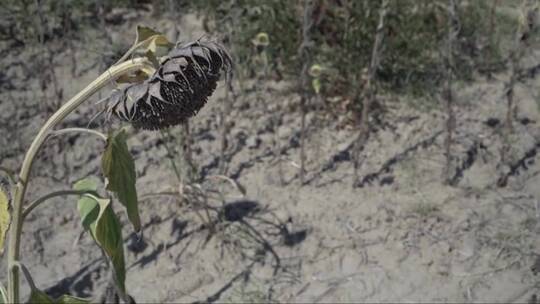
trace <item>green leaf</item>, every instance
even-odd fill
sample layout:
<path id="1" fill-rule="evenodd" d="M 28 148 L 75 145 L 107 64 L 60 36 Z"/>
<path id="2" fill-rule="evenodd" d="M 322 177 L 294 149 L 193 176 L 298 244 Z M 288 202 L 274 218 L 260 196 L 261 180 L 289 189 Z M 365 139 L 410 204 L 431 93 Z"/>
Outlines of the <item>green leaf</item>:
<path id="1" fill-rule="evenodd" d="M 150 62 L 152 62 L 153 66 L 157 69 L 159 68 L 159 62 L 155 55 L 155 52 L 148 50 L 145 54 L 145 55 Z"/>
<path id="2" fill-rule="evenodd" d="M 137 26 L 136 30 L 137 32 L 136 43 L 140 43 L 144 41 L 149 39 L 154 36 L 160 35 L 162 34 L 158 32 L 149 27 L 138 25 Z"/>
<path id="3" fill-rule="evenodd" d="M 108 178 L 107 190 L 115 192 L 119 200 L 125 207 L 127 211 L 128 217 L 134 228 L 138 232 L 141 228 L 138 206 L 137 194 L 135 185 L 136 179 L 135 167 L 133 159 L 128 149 L 126 141 L 127 137 L 125 130 L 121 130 L 115 134 L 110 134 L 107 142 L 107 146 L 102 158 L 102 168 L 104 175 Z"/>
<path id="4" fill-rule="evenodd" d="M 112 208 L 110 199 L 98 198 L 97 193 L 93 195 L 86 194 L 79 199 L 78 204 L 78 209 L 80 214 L 83 227 L 89 231 L 96 242 L 106 253 L 113 265 L 115 275 L 120 288 L 125 292 L 125 265 L 123 247 L 123 241 L 120 223 Z M 92 179 L 84 179 L 77 182 L 73 187 L 77 190 L 97 191 L 97 184 Z"/>
<path id="5" fill-rule="evenodd" d="M 10 225 L 11 219 L 11 217 L 9 207 L 9 201 L 8 196 L 0 187 L 0 254 L 4 253 L 3 252 L 6 235 Z"/>
<path id="6" fill-rule="evenodd" d="M 90 299 L 86 299 L 75 297 L 68 295 L 64 295 L 62 296 L 56 300 L 56 303 L 61 304 L 76 304 L 91 303 L 91 301 Z"/>
<path id="7" fill-rule="evenodd" d="M 86 196 L 79 198 L 78 205 L 78 210 L 81 217 L 82 226 L 87 230 L 91 230 L 95 229 L 95 224 L 99 214 L 99 205 L 96 200 Z"/>
<path id="8" fill-rule="evenodd" d="M 99 205 L 96 199 L 86 196 L 82 196 L 78 202 L 78 210 L 81 217 L 81 221 L 83 226 L 86 230 L 91 230 L 93 224 L 95 227 L 95 223 L 99 214 Z M 96 182 L 92 180 L 87 178 L 79 181 L 74 185 L 74 189 L 81 191 L 85 190 L 90 191 L 97 191 L 97 186 Z"/>
<path id="9" fill-rule="evenodd" d="M 32 289 L 30 295 L 29 299 L 27 303 L 32 303 L 47 304 L 49 303 L 54 304 L 54 303 L 53 299 L 48 296 L 47 294 L 37 289 Z"/>
<path id="10" fill-rule="evenodd" d="M 142 26 L 137 26 L 137 32 L 136 45 L 138 45 L 146 51 L 150 51 L 153 53 L 155 53 L 158 47 L 170 48 L 174 45 L 162 34 L 148 27 Z"/>
<path id="11" fill-rule="evenodd" d="M 117 283 L 120 289 L 125 292 L 125 265 L 123 247 L 123 240 L 120 222 L 113 211 L 110 205 L 110 200 L 106 199 L 100 199 L 98 202 L 100 210 L 96 224 L 92 229 L 94 238 L 107 255 L 112 263 Z"/>
<path id="12" fill-rule="evenodd" d="M 117 281 L 120 288 L 125 292 L 125 266 L 121 225 L 110 204 L 112 202 L 108 199 L 104 199 L 93 196 L 87 195 L 79 200 L 79 210 L 84 227 L 89 230 L 96 243 L 102 248 L 112 263 Z"/>
<path id="13" fill-rule="evenodd" d="M 97 184 L 95 180 L 91 178 L 84 178 L 86 179 L 82 179 L 76 182 L 73 187 L 75 190 L 84 191 L 97 191 Z"/>
<path id="14" fill-rule="evenodd" d="M 30 294 L 29 299 L 26 303 L 54 303 L 54 302 L 48 295 L 37 288 L 32 278 L 30 273 L 26 267 L 21 263 L 20 262 L 16 262 L 17 267 L 20 269 L 28 284 L 30 288 Z"/>

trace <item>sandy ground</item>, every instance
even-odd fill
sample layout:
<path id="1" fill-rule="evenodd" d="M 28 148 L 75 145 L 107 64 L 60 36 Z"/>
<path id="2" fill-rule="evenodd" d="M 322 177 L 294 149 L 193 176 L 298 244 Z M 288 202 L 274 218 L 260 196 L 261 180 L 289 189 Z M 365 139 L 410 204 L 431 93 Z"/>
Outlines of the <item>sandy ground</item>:
<path id="1" fill-rule="evenodd" d="M 340 119 L 308 114 L 307 163 L 307 184 L 301 187 L 298 178 L 300 118 L 298 114 L 299 97 L 290 91 L 287 81 L 259 83 L 256 91 L 254 81 L 245 81 L 243 92 L 231 105 L 227 175 L 245 189 L 245 194 L 226 182 L 216 180 L 220 146 L 219 112 L 226 102 L 222 84 L 207 106 L 192 121 L 195 162 L 206 177 L 200 187 L 223 194 L 209 196 L 211 223 L 203 222 L 198 215 L 207 216 L 195 203 L 183 204 L 177 198 L 158 194 L 179 187 L 167 156 L 166 143 L 175 148 L 179 142 L 164 142 L 156 132 L 130 132 L 129 146 L 136 160 L 141 215 L 145 226 L 143 240 L 137 241 L 123 215 L 127 257 L 129 292 L 137 302 L 464 302 L 534 302 L 540 291 L 540 279 L 533 271 L 539 268 L 540 196 L 540 167 L 535 160 L 540 141 L 540 116 L 535 94 L 540 80 L 532 78 L 517 89 L 520 122 L 516 123 L 511 156 L 517 168 L 513 171 L 500 165 L 501 124 L 486 123 L 505 118 L 503 91 L 504 75 L 496 75 L 495 79 L 457 85 L 458 127 L 455 162 L 461 169 L 455 187 L 443 186 L 441 175 L 444 164 L 444 116 L 439 109 L 422 106 L 410 108 L 411 98 L 379 97 L 387 106 L 383 124 L 375 124 L 360 170 L 362 187 L 352 187 L 351 145 L 356 133 L 342 124 Z M 35 210 L 24 227 L 22 257 L 39 287 L 56 296 L 66 292 L 80 296 L 99 295 L 108 276 L 108 269 L 92 239 L 83 232 L 73 198 L 55 200 Z M 10 82 L 3 82 L 0 93 L 0 165 L 18 169 L 24 150 L 55 106 L 51 86 L 43 93 L 36 78 L 25 79 L 24 66 L 13 64 L 24 59 L 28 51 L 8 53 L 1 61 Z M 70 188 L 74 182 L 87 176 L 100 176 L 99 157 L 104 144 L 94 138 L 76 134 L 49 140 L 34 167 L 29 198 L 35 198 L 51 190 Z M 95 50 L 108 50 L 106 43 L 95 43 L 90 39 L 76 43 L 76 76 L 71 75 L 71 54 L 65 51 L 56 57 L 56 73 L 65 98 L 73 95 L 103 70 Z M 98 109 L 91 102 L 69 118 L 64 126 L 85 126 Z M 178 25 L 182 37 L 199 37 L 202 32 L 195 16 L 187 16 Z M 160 30 L 171 29 L 171 21 L 147 22 Z M 130 33 L 128 24 L 111 29 L 111 33 Z M 0 266 L 0 278 L 5 282 L 5 262 Z M 503 176 L 508 176 L 505 187 L 497 186 Z M 146 16 L 135 16 L 133 21 L 148 21 Z M 98 127 L 106 132 L 109 123 Z M 133 38 L 126 34 L 126 44 Z"/>

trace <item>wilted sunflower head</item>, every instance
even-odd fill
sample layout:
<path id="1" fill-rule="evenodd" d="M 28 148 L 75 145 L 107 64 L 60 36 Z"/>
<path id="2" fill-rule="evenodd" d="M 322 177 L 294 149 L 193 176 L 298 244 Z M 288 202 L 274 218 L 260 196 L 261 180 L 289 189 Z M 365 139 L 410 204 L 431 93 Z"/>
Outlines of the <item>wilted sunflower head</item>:
<path id="1" fill-rule="evenodd" d="M 225 48 L 213 41 L 197 41 L 174 47 L 162 60 L 155 72 L 145 80 L 139 83 L 133 84 L 121 89 L 114 90 L 109 99 L 108 113 L 124 121 L 130 122 L 134 127 L 151 130 L 156 130 L 180 124 L 197 114 L 199 110 L 203 107 L 216 88 L 221 72 L 229 73 L 232 68 L 232 60 Z"/>

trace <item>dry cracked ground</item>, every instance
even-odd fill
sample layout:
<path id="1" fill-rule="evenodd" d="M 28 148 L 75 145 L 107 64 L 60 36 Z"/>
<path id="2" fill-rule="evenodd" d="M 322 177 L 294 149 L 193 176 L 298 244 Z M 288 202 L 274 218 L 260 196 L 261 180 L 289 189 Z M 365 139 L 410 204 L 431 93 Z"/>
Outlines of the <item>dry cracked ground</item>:
<path id="1" fill-rule="evenodd" d="M 179 149 L 178 130 L 172 130 L 168 139 L 155 132 L 130 131 L 129 145 L 136 163 L 144 236 L 133 235 L 123 214 L 129 292 L 137 302 L 535 302 L 540 293 L 540 277 L 536 275 L 540 266 L 540 168 L 536 157 L 540 144 L 540 114 L 533 88 L 538 88 L 539 79 L 532 75 L 516 90 L 520 120 L 516 123 L 511 155 L 514 166 L 506 168 L 500 165 L 502 122 L 505 116 L 504 83 L 508 76 L 503 73 L 488 81 L 480 77 L 473 82 L 457 85 L 458 115 L 455 186 L 444 186 L 441 177 L 444 164 L 444 116 L 439 107 L 406 98 L 379 96 L 386 106 L 383 120 L 375 124 L 360 167 L 361 184 L 352 188 L 351 146 L 356 133 L 338 118 L 326 117 L 316 111 L 307 116 L 307 185 L 300 186 L 298 175 L 300 130 L 299 98 L 288 82 L 246 80 L 234 101 L 224 99 L 223 83 L 200 114 L 191 121 L 194 160 L 203 176 L 200 186 L 210 208 L 205 211 L 195 200 L 185 203 L 170 193 L 178 191 L 178 182 L 169 160 Z M 64 98 L 72 96 L 106 68 L 102 59 L 112 47 L 92 32 L 74 44 L 75 52 L 52 47 L 56 86 L 50 78 L 44 91 L 37 74 L 51 71 L 31 68 L 33 49 L 8 50 L 3 44 L 0 101 L 0 166 L 17 169 L 28 146 L 39 127 L 57 106 L 58 89 Z M 22 251 L 23 259 L 39 287 L 56 296 L 67 292 L 84 297 L 100 294 L 110 273 L 101 253 L 81 227 L 74 196 L 53 200 L 35 210 L 25 224 Z M 72 134 L 49 139 L 35 164 L 29 198 L 35 198 L 53 189 L 64 190 L 83 177 L 94 176 L 100 179 L 100 154 L 105 144 L 90 135 Z M 173 35 L 199 38 L 201 25 L 194 16 L 156 22 L 143 14 L 134 14 L 126 23 L 109 28 L 112 39 L 129 43 L 133 24 L 142 22 Z M 220 110 L 229 109 L 228 122 L 227 174 L 235 183 L 217 177 L 221 145 Z M 99 95 L 67 119 L 63 127 L 85 127 L 98 110 Z M 91 127 L 106 131 L 112 127 L 99 118 Z M 5 263 L 1 264 L 0 276 L 5 282 Z"/>

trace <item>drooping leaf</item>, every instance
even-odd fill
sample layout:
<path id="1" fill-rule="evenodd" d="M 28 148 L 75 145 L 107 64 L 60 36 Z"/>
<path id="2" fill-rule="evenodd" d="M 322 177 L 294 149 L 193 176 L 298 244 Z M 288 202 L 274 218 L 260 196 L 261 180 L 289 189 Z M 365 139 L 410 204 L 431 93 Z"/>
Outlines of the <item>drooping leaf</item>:
<path id="1" fill-rule="evenodd" d="M 93 196 L 84 196 L 79 201 L 79 206 L 83 206 L 79 209 L 84 227 L 89 230 L 93 238 L 96 242 L 105 252 L 113 266 L 117 282 L 120 288 L 125 292 L 125 266 L 122 235 L 120 222 L 111 207 L 109 199 L 104 199 Z"/>
<path id="2" fill-rule="evenodd" d="M 51 298 L 45 293 L 37 288 L 34 282 L 30 273 L 24 264 L 20 263 L 21 262 L 16 262 L 17 267 L 20 269 L 30 288 L 30 295 L 28 300 L 27 303 L 54 303 L 53 299 Z"/>
<path id="3" fill-rule="evenodd" d="M 100 199 L 98 202 L 100 208 L 100 212 L 95 225 L 92 229 L 92 233 L 96 241 L 105 252 L 109 258 L 113 266 L 117 284 L 120 289 L 125 292 L 125 264 L 123 246 L 123 241 L 121 227 L 120 223 L 113 210 L 110 205 L 110 200 L 106 199 Z"/>
<path id="4" fill-rule="evenodd" d="M 90 230 L 92 225 L 96 226 L 95 225 L 96 220 L 99 214 L 99 207 L 98 202 L 94 199 L 87 196 L 82 196 L 78 202 L 78 210 L 81 217 L 81 221 L 83 226 L 86 230 Z M 97 184 L 92 180 L 87 178 L 79 181 L 74 185 L 74 189 L 80 191 L 84 190 L 91 191 L 97 191 Z"/>
<path id="5" fill-rule="evenodd" d="M 10 212 L 8 195 L 0 188 L 0 254 L 4 253 L 3 252 L 4 244 L 6 235 L 10 225 L 11 217 Z"/>
<path id="6" fill-rule="evenodd" d="M 81 217 L 82 226 L 87 230 L 93 230 L 97 219 L 99 213 L 99 205 L 95 199 L 90 198 L 86 196 L 84 196 L 79 199 L 78 204 L 78 210 Z"/>
<path id="7" fill-rule="evenodd" d="M 153 36 L 161 35 L 162 34 L 158 32 L 149 27 L 144 26 L 140 25 L 137 25 L 136 30 L 136 43 L 139 43 L 144 41 L 147 40 Z"/>
<path id="8" fill-rule="evenodd" d="M 94 179 L 90 178 L 85 178 L 76 182 L 73 187 L 76 190 L 82 191 L 84 190 L 93 191 L 97 191 L 97 183 Z"/>
<path id="9" fill-rule="evenodd" d="M 164 35 L 148 27 L 142 26 L 137 26 L 137 33 L 136 44 L 138 44 L 143 48 L 145 52 L 148 51 L 155 53 L 158 47 L 164 47 L 169 48 L 174 46 Z"/>
<path id="10" fill-rule="evenodd" d="M 53 299 L 48 296 L 47 294 L 43 292 L 38 289 L 32 289 L 30 295 L 29 299 L 27 303 L 46 304 L 53 304 L 55 303 Z"/>
<path id="11" fill-rule="evenodd" d="M 158 59 L 156 58 L 155 51 L 148 50 L 145 54 L 145 55 L 150 62 L 152 62 L 153 65 L 156 69 L 159 68 L 159 64 L 160 66 Z"/>
<path id="12" fill-rule="evenodd" d="M 102 158 L 102 169 L 105 176 L 108 180 L 107 189 L 116 193 L 119 200 L 125 207 L 127 211 L 128 217 L 134 228 L 138 232 L 141 227 L 138 206 L 137 194 L 135 185 L 136 179 L 135 167 L 133 159 L 128 149 L 126 141 L 127 137 L 126 131 L 122 130 L 114 134 L 110 134 L 107 142 L 107 146 Z"/>
<path id="13" fill-rule="evenodd" d="M 97 193 L 94 195 L 85 195 L 80 198 L 78 202 L 78 208 L 84 229 L 89 230 L 96 243 L 102 248 L 109 258 L 112 263 L 117 281 L 121 289 L 125 291 L 125 266 L 122 235 L 120 223 L 110 204 L 111 200 L 98 197 Z M 77 190 L 97 191 L 97 184 L 90 179 L 84 179 L 77 182 L 73 187 Z"/>

